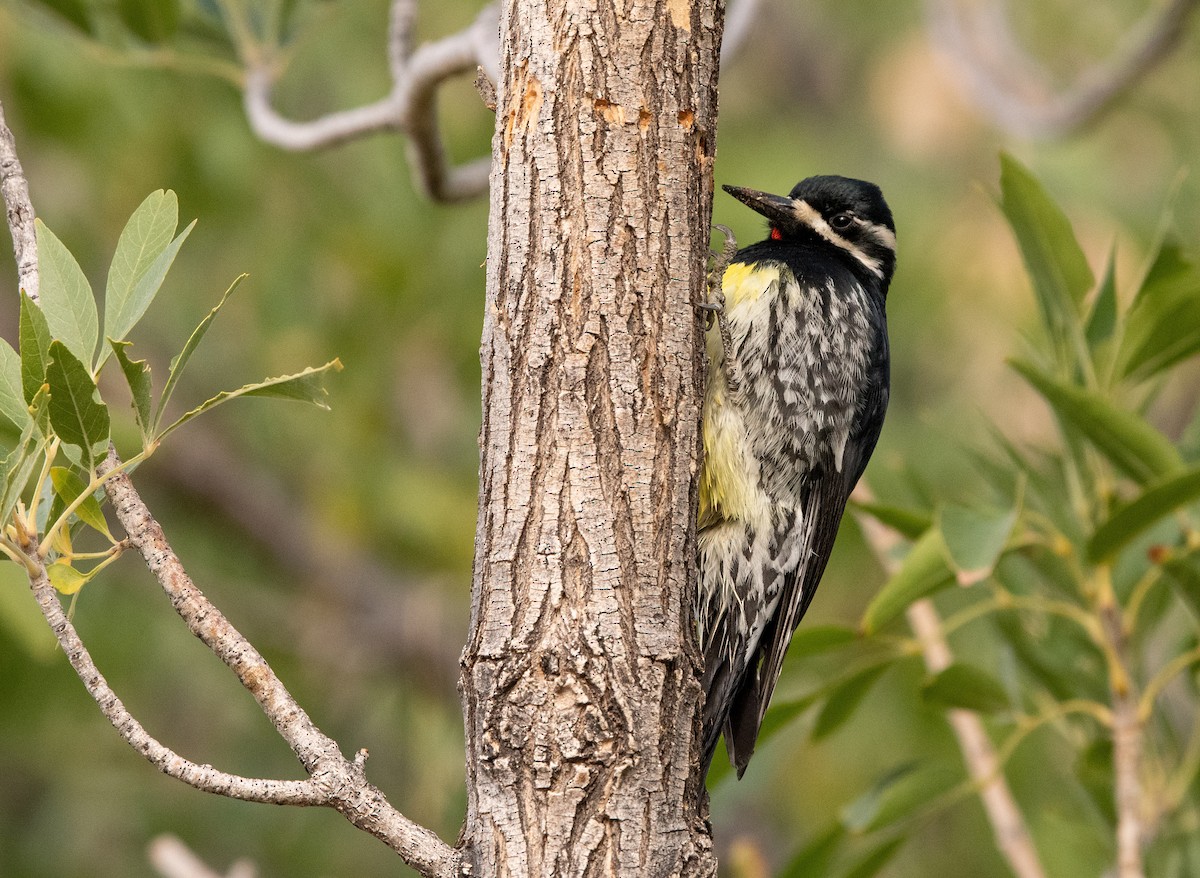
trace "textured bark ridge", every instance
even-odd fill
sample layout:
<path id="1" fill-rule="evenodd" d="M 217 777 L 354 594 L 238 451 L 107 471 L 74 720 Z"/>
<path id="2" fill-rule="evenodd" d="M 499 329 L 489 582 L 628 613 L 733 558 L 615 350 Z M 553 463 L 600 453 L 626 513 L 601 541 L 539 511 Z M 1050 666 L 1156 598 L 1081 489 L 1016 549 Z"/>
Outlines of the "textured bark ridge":
<path id="1" fill-rule="evenodd" d="M 691 304 L 702 299 L 711 202 L 721 4 L 715 0 L 509 0 L 502 9 L 503 60 L 491 181 L 486 315 L 482 351 L 484 411 L 472 626 L 462 668 L 468 753 L 467 859 L 477 876 L 710 876 L 716 869 L 700 808 L 697 657 L 692 637 L 694 514 L 693 477 L 698 463 L 701 327 Z"/>

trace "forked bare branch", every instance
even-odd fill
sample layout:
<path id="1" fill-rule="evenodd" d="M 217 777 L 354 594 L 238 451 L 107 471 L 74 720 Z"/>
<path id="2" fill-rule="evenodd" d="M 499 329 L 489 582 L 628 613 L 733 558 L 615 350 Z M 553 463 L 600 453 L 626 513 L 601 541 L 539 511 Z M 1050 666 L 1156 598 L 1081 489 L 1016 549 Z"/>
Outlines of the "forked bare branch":
<path id="1" fill-rule="evenodd" d="M 1050 76 L 1021 46 L 1010 25 L 1002 0 L 925 0 L 925 15 L 930 36 L 954 70 L 955 76 L 981 110 L 988 114 L 996 125 L 1011 135 L 1032 139 L 1049 139 L 1068 135 L 1097 118 L 1159 64 L 1179 42 L 1190 13 L 1200 4 L 1200 0 L 1171 0 L 1159 11 L 1143 18 L 1108 61 L 1083 72 L 1065 90 L 1052 87 Z"/>
<path id="2" fill-rule="evenodd" d="M 448 160 L 438 125 L 436 106 L 436 90 L 449 78 L 481 68 L 494 80 L 498 73 L 498 12 L 494 6 L 487 6 L 469 27 L 455 34 L 410 49 L 416 9 L 412 0 L 396 0 L 391 7 L 388 54 L 393 83 L 391 93 L 377 101 L 357 108 L 336 112 L 303 123 L 288 119 L 274 109 L 271 95 L 280 72 L 267 60 L 249 60 L 244 93 L 244 107 L 253 130 L 264 141 L 288 150 L 304 151 L 330 147 L 368 134 L 390 131 L 407 134 L 413 169 L 422 190 L 434 200 L 449 202 L 475 197 L 487 190 L 490 156 L 457 167 Z"/>

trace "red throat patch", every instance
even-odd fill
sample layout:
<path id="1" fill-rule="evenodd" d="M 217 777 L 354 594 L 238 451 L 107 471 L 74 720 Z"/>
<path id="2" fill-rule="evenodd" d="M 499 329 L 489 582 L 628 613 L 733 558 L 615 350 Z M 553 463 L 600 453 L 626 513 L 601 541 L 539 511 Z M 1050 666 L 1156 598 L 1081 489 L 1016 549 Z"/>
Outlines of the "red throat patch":
<path id="1" fill-rule="evenodd" d="M 778 241 L 782 239 L 782 234 L 778 227 L 772 227 L 769 236 L 771 240 Z"/>

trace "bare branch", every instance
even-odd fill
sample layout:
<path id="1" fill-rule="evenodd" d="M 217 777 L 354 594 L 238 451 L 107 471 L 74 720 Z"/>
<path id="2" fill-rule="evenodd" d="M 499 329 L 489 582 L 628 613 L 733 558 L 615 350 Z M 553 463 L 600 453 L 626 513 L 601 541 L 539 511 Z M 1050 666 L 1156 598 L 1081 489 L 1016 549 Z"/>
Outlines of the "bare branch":
<path id="1" fill-rule="evenodd" d="M 316 801 L 295 804 L 322 804 L 334 808 L 356 826 L 378 837 L 395 850 L 410 866 L 426 876 L 449 876 L 458 874 L 459 854 L 430 831 L 410 821 L 396 810 L 378 789 L 366 781 L 364 767 L 367 752 L 361 749 L 352 762 L 343 758 L 337 743 L 319 730 L 281 682 L 264 658 L 195 586 L 163 535 L 162 529 L 138 495 L 126 473 L 121 472 L 104 483 L 117 518 L 189 630 L 234 672 L 305 767 L 319 795 Z M 97 469 L 104 474 L 120 465 L 114 449 Z"/>
<path id="2" fill-rule="evenodd" d="M 1008 786 L 995 750 L 978 715 L 966 710 L 950 709 L 948 719 L 958 741 L 969 775 L 977 785 L 999 850 L 1017 878 L 1045 878 L 1045 872 L 1022 814 Z M 907 613 L 908 621 L 921 644 L 925 665 L 932 674 L 948 668 L 954 659 L 941 631 L 941 621 L 931 600 L 924 599 L 912 604 Z M 865 539 L 887 573 L 894 573 L 898 565 L 895 552 L 901 537 L 864 513 L 857 517 Z M 860 482 L 855 497 L 868 502 L 872 494 L 864 482 Z"/>
<path id="3" fill-rule="evenodd" d="M 1098 594 L 1097 610 L 1108 646 L 1112 703 L 1113 764 L 1114 768 L 1114 802 L 1116 810 L 1117 878 L 1143 878 L 1143 845 L 1146 838 L 1142 807 L 1143 799 L 1140 772 L 1143 731 L 1139 707 L 1139 697 L 1127 669 L 1127 640 L 1120 611 L 1112 595 L 1111 584 L 1106 579 Z"/>
<path id="4" fill-rule="evenodd" d="M 276 804 L 307 805 L 317 804 L 320 792 L 311 780 L 295 781 L 248 778 L 230 774 L 185 759 L 153 738 L 128 711 L 96 667 L 89 653 L 65 613 L 39 559 L 30 558 L 37 572 L 30 575 L 31 587 L 42 613 L 71 665 L 102 712 L 126 742 L 162 772 L 200 790 L 247 801 Z"/>
<path id="5" fill-rule="evenodd" d="M 1057 92 L 1049 85 L 1050 77 L 1021 47 L 1013 34 L 1001 3 L 965 3 L 960 0 L 926 0 L 925 11 L 930 35 L 976 103 L 1007 133 L 1031 139 L 1048 139 L 1068 135 L 1097 118 L 1163 60 L 1178 43 L 1190 12 L 1199 4 L 1200 0 L 1171 0 L 1159 13 L 1144 18 L 1107 63 L 1084 71 L 1069 88 Z"/>
<path id="6" fill-rule="evenodd" d="M 391 8 L 388 55 L 394 83 L 391 93 L 383 99 L 361 107 L 329 114 L 307 122 L 291 121 L 275 111 L 270 99 L 278 72 L 266 62 L 251 65 L 245 78 L 244 105 L 251 126 L 260 139 L 285 149 L 301 151 L 330 147 L 354 138 L 384 131 L 400 131 L 410 138 L 409 152 L 420 187 L 434 200 L 455 202 L 486 192 L 491 158 L 482 158 L 461 167 L 449 163 L 437 124 L 436 90 L 447 79 L 482 67 L 494 81 L 498 71 L 497 9 L 487 6 L 470 26 L 459 33 L 424 44 L 410 53 L 411 35 L 415 19 L 413 0 L 395 0 Z"/>
<path id="7" fill-rule="evenodd" d="M 256 878 L 257 871 L 252 864 L 244 860 L 240 860 L 234 863 L 226 874 L 222 875 L 209 867 L 183 842 L 175 835 L 163 834 L 154 839 L 149 848 L 148 855 L 152 866 L 165 878 Z"/>
<path id="8" fill-rule="evenodd" d="M 15 149 L 15 140 L 5 121 L 2 104 L 0 104 L 0 193 L 6 205 L 7 221 L 11 234 L 20 287 L 35 302 L 39 297 L 39 280 L 36 248 L 35 215 L 28 191 L 28 185 Z"/>

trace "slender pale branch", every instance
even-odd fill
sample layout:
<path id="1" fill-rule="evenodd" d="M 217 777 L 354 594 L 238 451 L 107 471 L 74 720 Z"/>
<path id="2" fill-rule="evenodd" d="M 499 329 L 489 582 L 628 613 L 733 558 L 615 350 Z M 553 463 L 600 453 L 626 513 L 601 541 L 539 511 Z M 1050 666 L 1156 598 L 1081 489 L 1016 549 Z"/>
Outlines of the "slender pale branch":
<path id="1" fill-rule="evenodd" d="M 1139 708 L 1139 697 L 1128 669 L 1126 630 L 1112 589 L 1110 569 L 1104 566 L 1097 568 L 1094 590 L 1096 611 L 1106 638 L 1113 721 L 1112 725 L 1115 805 L 1116 810 L 1117 878 L 1144 878 L 1142 857 L 1145 828 L 1143 805 L 1143 788 L 1140 772 L 1143 742 L 1143 720 Z"/>
<path id="2" fill-rule="evenodd" d="M 1107 62 L 1082 72 L 1070 87 L 1057 91 L 1049 85 L 1050 76 L 1019 46 L 1001 1 L 964 3 L 959 0 L 925 0 L 926 24 L 935 43 L 955 69 L 956 77 L 971 94 L 977 104 L 1002 129 L 1014 135 L 1034 139 L 1058 138 L 1072 133 L 1098 117 L 1161 62 L 1179 42 L 1189 16 L 1200 0 L 1173 0 L 1132 28 L 1126 40 Z"/>
<path id="3" fill-rule="evenodd" d="M 1023 816 L 1008 786 L 1002 770 L 1002 764 L 978 715 L 965 710 L 951 709 L 947 713 L 971 779 L 976 783 L 999 850 L 1017 878 L 1045 878 L 1046 874 Z M 932 601 L 924 598 L 911 605 L 907 612 L 908 621 L 921 644 L 926 667 L 933 673 L 943 670 L 953 662 L 953 656 L 942 633 L 940 620 Z M 866 514 L 859 514 L 858 520 L 866 540 L 887 572 L 892 574 L 898 566 L 894 553 L 901 537 Z M 855 498 L 870 503 L 870 490 L 861 482 Z"/>
<path id="4" fill-rule="evenodd" d="M 35 217 L 26 179 L 16 152 L 14 137 L 5 120 L 2 105 L 0 105 L 0 192 L 6 205 L 7 223 L 11 233 L 20 288 L 36 303 L 39 296 L 39 279 L 36 248 Z"/>
<path id="5" fill-rule="evenodd" d="M 253 131 L 263 140 L 285 149 L 303 151 L 330 147 L 352 139 L 388 130 L 407 134 L 414 173 L 422 189 L 436 201 L 458 201 L 486 192 L 491 159 L 483 158 L 458 167 L 448 161 L 438 126 L 436 110 L 436 90 L 449 78 L 481 68 L 494 80 L 498 73 L 497 10 L 493 5 L 484 9 L 472 24 L 464 30 L 411 50 L 411 37 L 416 15 L 411 0 L 398 0 L 392 4 L 388 57 L 394 84 L 388 96 L 364 106 L 332 113 L 303 123 L 279 115 L 272 105 L 272 91 L 279 72 L 266 58 L 248 66 L 244 92 L 244 106 Z"/>

